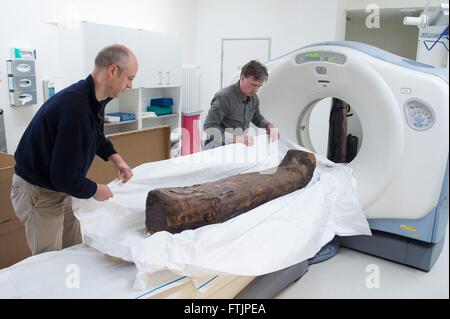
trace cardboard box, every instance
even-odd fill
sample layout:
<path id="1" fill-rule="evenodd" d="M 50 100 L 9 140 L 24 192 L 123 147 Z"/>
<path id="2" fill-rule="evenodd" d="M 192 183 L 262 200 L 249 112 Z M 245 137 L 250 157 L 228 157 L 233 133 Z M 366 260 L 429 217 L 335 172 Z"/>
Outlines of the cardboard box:
<path id="1" fill-rule="evenodd" d="M 13 155 L 0 153 L 0 269 L 10 266 L 32 255 L 26 241 L 25 230 L 24 226 L 16 216 L 10 200 L 11 186 L 15 163 Z"/>
<path id="2" fill-rule="evenodd" d="M 109 135 L 107 138 L 111 141 L 119 155 L 123 158 L 128 165 L 132 168 L 145 163 L 169 159 L 170 157 L 170 126 L 157 126 L 159 127 Z M 112 181 L 117 177 L 113 164 L 109 161 L 105 162 L 102 158 L 96 157 L 88 173 L 88 178 L 97 183 L 102 184 L 107 184 Z"/>
<path id="3" fill-rule="evenodd" d="M 14 172 L 14 167 L 15 163 L 14 158 L 11 154 L 0 153 L 0 224 L 5 222 L 16 218 L 10 199 L 11 187 L 12 179 Z"/>
<path id="4" fill-rule="evenodd" d="M 16 218 L 0 224 L 0 269 L 10 266 L 32 255 L 28 246 L 26 241 L 25 230 L 24 225 Z"/>

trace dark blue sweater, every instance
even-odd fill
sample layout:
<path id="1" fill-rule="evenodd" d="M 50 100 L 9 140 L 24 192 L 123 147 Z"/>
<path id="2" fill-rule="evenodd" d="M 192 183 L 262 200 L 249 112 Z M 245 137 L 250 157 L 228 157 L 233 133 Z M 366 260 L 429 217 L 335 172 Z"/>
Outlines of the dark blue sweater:
<path id="1" fill-rule="evenodd" d="M 30 123 L 21 139 L 15 154 L 16 165 L 15 170 L 16 174 L 32 184 L 52 190 L 65 193 L 77 198 L 89 198 L 93 196 L 97 189 L 96 183 L 86 178 L 87 173 L 96 154 L 106 162 L 110 156 L 116 153 L 112 143 L 105 138 L 103 131 L 104 108 L 111 98 L 98 102 L 95 95 L 95 88 L 93 79 L 90 75 L 88 78 L 72 85 L 58 93 L 43 104 Z"/>

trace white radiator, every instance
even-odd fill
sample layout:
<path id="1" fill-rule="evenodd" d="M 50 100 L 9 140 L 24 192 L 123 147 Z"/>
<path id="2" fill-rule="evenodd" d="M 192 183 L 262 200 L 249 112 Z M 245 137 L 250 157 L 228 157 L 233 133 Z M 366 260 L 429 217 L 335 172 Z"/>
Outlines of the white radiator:
<path id="1" fill-rule="evenodd" d="M 182 113 L 189 113 L 200 112 L 201 110 L 199 101 L 200 69 L 198 65 L 183 65 L 182 72 Z"/>

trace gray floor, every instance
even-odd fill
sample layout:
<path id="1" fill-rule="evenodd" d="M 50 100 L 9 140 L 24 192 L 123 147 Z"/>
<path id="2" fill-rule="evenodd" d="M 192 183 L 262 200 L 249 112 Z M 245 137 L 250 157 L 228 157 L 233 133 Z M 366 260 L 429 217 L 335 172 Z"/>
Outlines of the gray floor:
<path id="1" fill-rule="evenodd" d="M 288 287 L 275 298 L 280 299 L 300 299 L 357 298 L 445 298 L 449 299 L 449 231 L 447 227 L 446 240 L 442 253 L 429 273 L 345 248 L 341 248 L 338 254 L 330 260 L 310 266 L 308 272 L 298 281 Z"/>

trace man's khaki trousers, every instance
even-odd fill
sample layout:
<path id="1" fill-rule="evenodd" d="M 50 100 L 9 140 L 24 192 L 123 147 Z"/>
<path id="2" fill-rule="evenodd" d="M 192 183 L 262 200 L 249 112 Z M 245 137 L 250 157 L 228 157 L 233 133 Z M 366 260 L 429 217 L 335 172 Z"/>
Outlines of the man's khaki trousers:
<path id="1" fill-rule="evenodd" d="M 33 255 L 45 252 L 59 250 L 82 242 L 79 222 L 75 217 L 72 210 L 72 199 L 67 194 L 53 191 L 30 184 L 15 173 L 12 181 L 11 198 L 14 209 L 17 216 L 25 226 L 27 241 Z"/>

